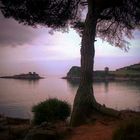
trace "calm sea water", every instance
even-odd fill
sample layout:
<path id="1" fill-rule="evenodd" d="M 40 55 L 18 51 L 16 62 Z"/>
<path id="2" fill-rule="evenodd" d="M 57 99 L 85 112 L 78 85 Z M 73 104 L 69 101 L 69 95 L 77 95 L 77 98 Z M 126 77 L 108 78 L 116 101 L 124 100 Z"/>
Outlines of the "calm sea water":
<path id="1" fill-rule="evenodd" d="M 70 83 L 66 80 L 62 79 L 59 77 L 47 77 L 47 78 L 36 81 L 17 80 L 11 79 L 0 79 L 0 114 L 4 114 L 8 116 L 14 117 L 31 118 L 32 116 L 31 110 L 32 106 L 48 98 L 53 98 L 53 97 L 68 101 L 72 105 L 73 101 L 78 85 L 73 83 Z M 107 83 L 101 82 L 103 83 L 94 83 L 93 88 L 94 86 L 94 92 L 96 100 L 100 103 L 112 108 L 120 110 L 123 109 L 129 109 L 133 110 L 140 111 L 140 84 L 132 82 L 111 82 Z"/>

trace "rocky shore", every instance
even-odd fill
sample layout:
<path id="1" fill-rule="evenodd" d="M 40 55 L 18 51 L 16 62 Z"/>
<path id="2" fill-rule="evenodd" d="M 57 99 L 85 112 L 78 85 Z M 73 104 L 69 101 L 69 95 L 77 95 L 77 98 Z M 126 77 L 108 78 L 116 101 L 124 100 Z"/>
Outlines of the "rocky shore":
<path id="1" fill-rule="evenodd" d="M 6 117 L 2 115 L 0 115 L 0 140 L 18 140 L 23 139 L 31 127 L 30 122 L 28 119 L 24 119 L 14 118 Z"/>
<path id="2" fill-rule="evenodd" d="M 6 117 L 2 115 L 0 115 L 0 140 L 63 140 L 88 140 L 112 140 L 112 137 L 114 132 L 122 122 L 132 119 L 140 119 L 140 112 L 128 111 L 121 111 L 121 114 L 119 118 L 115 118 L 103 115 L 94 115 L 92 120 L 86 124 L 75 128 L 70 127 L 67 122 L 58 122 L 54 124 L 45 122 L 40 125 L 33 125 L 30 120 L 26 119 L 14 118 Z"/>
<path id="3" fill-rule="evenodd" d="M 65 134 L 69 131 L 69 127 L 67 126 L 66 122 L 58 122 L 55 124 L 53 124 L 45 122 L 40 125 L 33 125 L 30 120 L 26 119 L 14 118 L 6 117 L 2 115 L 0 115 L 0 140 L 57 140 L 62 139 Z"/>

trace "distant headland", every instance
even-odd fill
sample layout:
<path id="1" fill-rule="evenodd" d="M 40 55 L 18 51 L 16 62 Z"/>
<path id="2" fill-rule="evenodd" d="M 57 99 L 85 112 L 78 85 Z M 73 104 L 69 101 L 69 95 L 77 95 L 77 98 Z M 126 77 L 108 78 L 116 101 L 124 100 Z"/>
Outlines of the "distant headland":
<path id="1" fill-rule="evenodd" d="M 31 73 L 33 72 L 30 72 L 26 74 L 22 73 L 24 74 L 22 74 L 10 76 L 4 76 L 0 77 L 1 78 L 14 79 L 19 79 L 32 80 L 42 79 L 44 77 L 40 77 L 39 74 L 38 74 L 35 72 Z"/>
<path id="2" fill-rule="evenodd" d="M 140 81 L 140 63 L 136 64 L 135 64 L 128 66 L 117 69 L 114 71 L 110 71 L 108 67 L 104 67 L 106 68 L 103 70 L 97 70 L 93 72 L 93 80 L 94 82 L 99 81 L 99 82 L 112 81 Z M 81 68 L 77 66 L 73 66 L 69 71 L 66 76 L 67 77 L 63 77 L 61 78 L 66 79 L 70 81 L 77 81 L 77 83 L 80 79 L 81 73 Z"/>

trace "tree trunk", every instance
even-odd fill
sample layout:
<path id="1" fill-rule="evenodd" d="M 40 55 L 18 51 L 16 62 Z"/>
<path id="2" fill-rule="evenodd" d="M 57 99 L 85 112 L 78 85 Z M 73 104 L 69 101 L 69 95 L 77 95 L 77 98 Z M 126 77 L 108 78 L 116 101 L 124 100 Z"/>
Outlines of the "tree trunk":
<path id="1" fill-rule="evenodd" d="M 85 123 L 90 120 L 91 116 L 99 111 L 109 114 L 108 112 L 113 111 L 109 109 L 109 110 L 106 111 L 105 107 L 102 106 L 96 102 L 93 92 L 93 85 L 92 87 L 93 81 L 93 73 L 94 59 L 95 51 L 94 44 L 96 33 L 96 28 L 98 16 L 98 12 L 99 12 L 97 8 L 93 7 L 93 0 L 88 0 L 88 11 L 85 22 L 85 26 L 82 38 L 81 55 L 81 77 L 80 84 L 78 89 L 74 100 L 73 111 L 71 116 L 71 120 L 70 122 L 71 126 L 77 126 L 81 124 Z"/>
<path id="2" fill-rule="evenodd" d="M 72 126 L 79 125 L 86 122 L 88 117 L 89 119 L 92 114 L 93 114 L 94 108 L 94 104 L 96 104 L 96 101 L 93 94 L 92 79 L 93 81 L 93 71 L 94 57 L 95 51 L 94 46 L 94 42 L 96 33 L 97 15 L 91 4 L 88 9 L 88 11 L 85 22 L 85 26 L 82 38 L 81 55 L 81 77 L 80 84 L 75 97 L 74 101 L 73 110 L 71 118 L 71 124 Z"/>

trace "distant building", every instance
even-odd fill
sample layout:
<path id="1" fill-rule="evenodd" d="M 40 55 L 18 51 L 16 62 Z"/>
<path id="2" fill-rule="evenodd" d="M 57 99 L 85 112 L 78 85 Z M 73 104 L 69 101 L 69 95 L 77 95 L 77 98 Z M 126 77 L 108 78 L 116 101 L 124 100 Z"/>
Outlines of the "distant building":
<path id="1" fill-rule="evenodd" d="M 33 72 L 34 75 L 36 75 L 36 72 Z"/>
<path id="2" fill-rule="evenodd" d="M 105 67 L 104 70 L 107 75 L 109 71 L 109 68 L 107 67 Z"/>
<path id="3" fill-rule="evenodd" d="M 32 72 L 27 73 L 30 75 L 32 75 Z"/>

